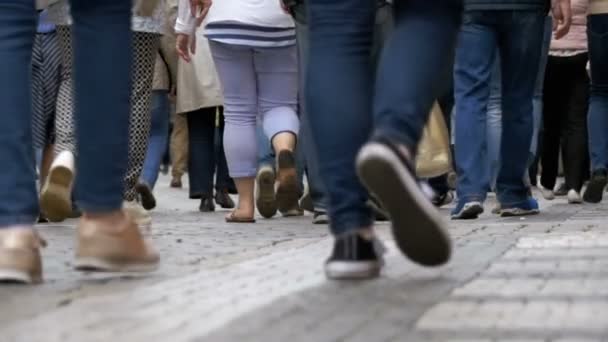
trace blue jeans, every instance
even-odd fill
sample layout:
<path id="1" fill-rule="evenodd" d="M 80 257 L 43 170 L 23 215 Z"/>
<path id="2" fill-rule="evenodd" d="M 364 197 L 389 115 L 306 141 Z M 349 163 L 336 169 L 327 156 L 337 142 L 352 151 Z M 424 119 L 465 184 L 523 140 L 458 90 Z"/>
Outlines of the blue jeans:
<path id="1" fill-rule="evenodd" d="M 601 14 L 588 16 L 588 24 L 589 54 L 591 70 L 591 88 L 590 104 L 588 118 L 589 142 L 591 165 L 592 171 L 608 168 L 608 62 L 608 14 Z"/>
<path id="2" fill-rule="evenodd" d="M 461 16 L 462 0 L 412 0 L 395 2 L 396 25 L 384 47 L 375 83 L 371 55 L 376 7 L 374 0 L 310 0 L 309 5 L 309 28 L 310 40 L 309 63 L 305 92 L 308 115 L 319 161 L 320 172 L 327 190 L 332 233 L 337 235 L 372 226 L 372 213 L 366 204 L 368 193 L 358 180 L 354 167 L 356 154 L 372 133 L 376 137 L 390 139 L 415 151 L 433 102 L 441 92 L 441 85 L 448 77 Z"/>
<path id="3" fill-rule="evenodd" d="M 527 168 L 534 126 L 532 99 L 534 95 L 540 60 L 546 14 L 541 11 L 472 11 L 465 14 L 456 59 L 454 75 L 455 83 L 456 111 L 455 143 L 456 147 L 455 159 L 458 175 L 458 197 L 462 202 L 484 201 L 490 185 L 490 173 L 487 164 L 488 145 L 487 140 L 487 113 L 492 86 L 491 82 L 497 51 L 500 57 L 502 111 L 501 120 L 503 130 L 500 146 L 500 160 L 509 161 L 501 164 L 499 169 L 496 185 L 499 201 L 506 206 L 513 205 L 526 200 L 528 196 L 528 190 L 523 178 Z"/>
<path id="4" fill-rule="evenodd" d="M 490 188 L 495 189 L 497 179 L 500 166 L 500 142 L 502 134 L 502 112 L 500 64 L 500 58 L 497 56 L 494 66 L 491 83 L 491 87 L 487 110 L 488 117 L 487 126 L 487 144 L 488 166 L 490 170 Z M 533 112 L 534 126 L 533 135 L 530 147 L 530 163 L 534 160 L 538 154 L 539 133 L 540 135 L 543 108 L 542 101 L 544 78 L 551 38 L 552 30 L 552 18 L 548 15 L 545 19 L 545 24 L 541 55 L 534 93 L 533 102 Z M 527 179 L 530 175 L 526 172 L 523 178 Z"/>
<path id="5" fill-rule="evenodd" d="M 71 11 L 74 18 L 73 38 L 77 47 L 74 54 L 76 99 L 75 103 L 78 150 L 77 168 L 79 172 L 76 188 L 79 205 L 85 212 L 108 212 L 122 208 L 123 178 L 126 171 L 128 148 L 128 133 L 130 110 L 132 44 L 131 21 L 131 2 L 122 0 L 91 1 L 87 0 L 71 0 Z M 0 159 L 4 165 L 0 180 L 0 227 L 34 224 L 39 211 L 35 179 L 35 171 L 32 138 L 31 82 L 30 77 L 33 41 L 36 28 L 36 13 L 33 0 L 2 0 L 0 6 L 0 100 L 4 107 L 0 129 Z"/>
<path id="6" fill-rule="evenodd" d="M 158 176 L 163 156 L 167 148 L 169 127 L 169 116 L 170 118 L 168 92 L 167 90 L 153 90 L 152 95 L 151 124 L 149 142 L 146 156 L 141 177 L 145 183 L 154 189 Z"/>

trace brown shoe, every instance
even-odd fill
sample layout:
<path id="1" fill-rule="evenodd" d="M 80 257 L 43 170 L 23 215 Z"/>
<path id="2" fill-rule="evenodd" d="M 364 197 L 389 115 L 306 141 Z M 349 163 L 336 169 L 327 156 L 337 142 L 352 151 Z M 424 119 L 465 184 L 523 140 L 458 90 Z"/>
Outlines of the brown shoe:
<path id="1" fill-rule="evenodd" d="M 78 245 L 76 254 L 75 269 L 83 271 L 116 272 L 149 272 L 157 269 L 160 260 L 159 255 L 144 239 L 135 222 L 126 214 L 126 218 L 114 230 L 110 231 L 100 226 L 98 222 L 94 222 L 89 219 L 81 219 L 78 229 Z"/>
<path id="2" fill-rule="evenodd" d="M 299 208 L 299 199 L 297 179 L 295 156 L 292 151 L 284 150 L 279 152 L 277 159 L 277 177 L 278 185 L 276 193 L 276 200 L 279 211 L 284 215 L 295 208 Z"/>
<path id="3" fill-rule="evenodd" d="M 0 283 L 11 283 L 32 284 L 42 282 L 42 263 L 40 253 L 40 249 L 46 245 L 45 241 L 39 237 L 37 233 L 32 229 L 2 229 L 0 232 Z"/>
<path id="4" fill-rule="evenodd" d="M 170 186 L 172 188 L 182 188 L 182 182 L 181 177 L 173 177 L 171 181 Z"/>

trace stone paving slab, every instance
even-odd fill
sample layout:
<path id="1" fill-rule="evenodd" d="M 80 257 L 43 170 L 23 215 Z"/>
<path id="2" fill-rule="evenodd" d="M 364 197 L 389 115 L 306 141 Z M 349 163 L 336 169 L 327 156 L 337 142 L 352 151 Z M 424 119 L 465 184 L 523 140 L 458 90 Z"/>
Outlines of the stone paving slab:
<path id="1" fill-rule="evenodd" d="M 450 222 L 450 232 L 454 238 L 455 252 L 451 264 L 433 269 L 421 268 L 406 260 L 397 252 L 386 224 L 380 224 L 378 230 L 387 247 L 387 266 L 380 279 L 367 282 L 329 282 L 322 275 L 322 266 L 332 242 L 326 227 L 310 225 L 311 217 L 259 220 L 257 224 L 229 225 L 223 221 L 224 212 L 205 214 L 197 212 L 198 203 L 187 199 L 187 190 L 168 189 L 168 179 L 163 177 L 158 191 L 160 207 L 153 213 L 154 225 L 150 235 L 162 253 L 163 263 L 159 272 L 145 276 L 80 274 L 71 270 L 74 221 L 41 227 L 41 232 L 51 245 L 44 251 L 46 283 L 38 287 L 0 287 L 0 341 L 366 341 L 546 341 L 575 342 L 608 341 L 608 223 L 602 215 L 608 205 L 567 205 L 563 199 L 552 202 L 541 201 L 542 214 L 534 217 L 501 219 L 486 213 L 480 220 Z"/>

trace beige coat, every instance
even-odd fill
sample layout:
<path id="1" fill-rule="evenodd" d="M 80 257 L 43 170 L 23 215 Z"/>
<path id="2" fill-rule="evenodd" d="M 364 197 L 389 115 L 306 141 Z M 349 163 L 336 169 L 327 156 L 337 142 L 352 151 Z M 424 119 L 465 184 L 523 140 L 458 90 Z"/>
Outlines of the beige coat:
<path id="1" fill-rule="evenodd" d="M 197 110 L 203 108 L 214 107 L 223 105 L 223 97 L 220 82 L 214 64 L 208 42 L 202 33 L 202 29 L 196 34 L 197 44 L 196 54 L 192 58 L 191 64 L 180 59 L 178 63 L 177 94 L 176 112 L 180 114 Z"/>

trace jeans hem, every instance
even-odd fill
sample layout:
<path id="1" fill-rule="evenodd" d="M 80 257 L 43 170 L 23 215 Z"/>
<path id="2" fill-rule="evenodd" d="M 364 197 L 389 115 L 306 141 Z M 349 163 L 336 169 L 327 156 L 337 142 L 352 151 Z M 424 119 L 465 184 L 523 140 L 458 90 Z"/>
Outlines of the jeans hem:
<path id="1" fill-rule="evenodd" d="M 403 145 L 408 148 L 410 153 L 415 154 L 418 141 L 416 141 L 407 135 L 393 130 L 379 129 L 372 135 L 372 140 L 381 138 L 386 139 L 395 143 L 398 145 Z"/>
<path id="2" fill-rule="evenodd" d="M 18 215 L 16 216 L 8 216 L 0 217 L 0 230 L 3 229 L 8 228 L 12 226 L 31 226 L 33 227 L 38 218 L 38 215 Z"/>
<path id="3" fill-rule="evenodd" d="M 93 213 L 98 214 L 109 213 L 123 209 L 123 202 L 122 200 L 117 203 L 88 203 L 85 201 L 77 201 L 77 205 L 83 212 L 88 213 Z"/>
<path id="4" fill-rule="evenodd" d="M 334 236 L 338 236 L 343 235 L 348 233 L 366 228 L 372 228 L 374 221 L 370 210 L 369 215 L 362 214 L 352 215 L 348 217 L 343 219 L 337 220 L 330 216 L 331 226 L 331 231 Z"/>
<path id="5" fill-rule="evenodd" d="M 477 202 L 484 203 L 486 199 L 486 196 L 482 195 L 474 194 L 470 195 L 458 195 L 458 202 L 462 202 L 466 203 L 473 202 Z"/>

